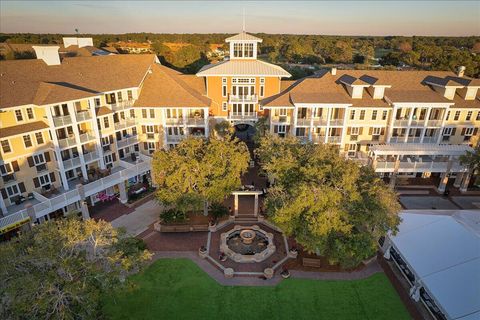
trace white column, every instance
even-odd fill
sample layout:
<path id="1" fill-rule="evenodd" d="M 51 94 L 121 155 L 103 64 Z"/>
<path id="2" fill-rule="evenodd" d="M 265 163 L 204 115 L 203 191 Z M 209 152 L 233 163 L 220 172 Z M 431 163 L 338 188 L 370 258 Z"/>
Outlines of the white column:
<path id="1" fill-rule="evenodd" d="M 254 216 L 257 217 L 258 215 L 258 194 L 255 194 L 254 210 Z"/>
<path id="2" fill-rule="evenodd" d="M 90 101 L 91 107 L 92 118 L 91 122 L 96 139 L 95 147 L 99 156 L 99 164 L 101 169 L 105 169 L 106 167 L 104 159 L 104 155 L 101 140 L 101 134 L 97 124 L 97 118 L 94 99 L 93 97 Z M 85 179 L 87 178 L 86 176 Z"/>
<path id="3" fill-rule="evenodd" d="M 422 130 L 421 138 L 420 139 L 420 143 L 423 143 L 425 135 L 427 128 L 426 130 L 427 125 L 431 112 L 432 108 L 428 106 L 426 116 Z"/>
<path id="4" fill-rule="evenodd" d="M 8 212 L 4 201 L 3 197 L 0 197 L 0 210 L 2 214 L 2 216 L 6 216 Z"/>
<path id="5" fill-rule="evenodd" d="M 344 115 L 342 129 L 342 134 L 340 144 L 340 150 L 343 150 L 344 148 L 344 142 L 346 134 L 345 125 L 346 127 L 347 119 L 347 113 L 348 108 L 346 106 L 344 109 Z"/>
<path id="6" fill-rule="evenodd" d="M 389 125 L 387 125 L 386 136 L 386 143 L 390 143 L 391 135 L 392 137 L 393 125 L 395 120 L 397 109 L 398 108 L 394 105 L 391 113 L 390 114 Z"/>
<path id="7" fill-rule="evenodd" d="M 448 182 L 449 176 L 450 171 L 453 163 L 453 161 L 451 157 L 449 157 L 446 172 L 442 173 L 441 175 L 441 179 L 440 183 L 438 187 L 438 192 L 442 193 L 446 190 L 446 186 Z"/>
<path id="8" fill-rule="evenodd" d="M 314 120 L 314 116 L 316 109 L 316 107 L 313 107 L 309 110 L 311 110 L 311 117 L 310 122 L 309 137 L 308 135 L 309 141 L 313 142 L 312 141 L 312 136 Z"/>
<path id="9" fill-rule="evenodd" d="M 204 120 L 205 130 L 205 135 L 208 139 L 209 135 L 209 112 L 208 108 L 204 108 L 204 114 L 205 122 Z"/>
<path id="10" fill-rule="evenodd" d="M 405 143 L 408 142 L 409 134 L 410 136 L 411 123 L 413 118 L 414 110 L 416 108 L 411 107 L 409 108 L 410 110 L 409 117 L 407 127 L 406 133 L 404 141 Z M 415 138 L 414 135 L 413 138 Z"/>
<path id="11" fill-rule="evenodd" d="M 120 196 L 120 202 L 124 204 L 127 203 L 128 199 L 127 193 L 126 190 L 125 181 L 123 181 L 118 184 L 118 185 Z"/>
<path id="12" fill-rule="evenodd" d="M 85 200 L 86 196 L 85 198 L 84 186 L 80 184 L 79 183 L 76 187 L 77 190 L 80 197 L 80 209 L 82 214 L 82 218 L 83 220 L 87 220 L 90 219 L 89 210 L 87 204 Z"/>
<path id="13" fill-rule="evenodd" d="M 331 107 L 327 107 L 327 122 L 325 136 L 325 143 L 328 143 L 329 132 L 330 126 L 331 115 L 332 109 Z"/>
<path id="14" fill-rule="evenodd" d="M 395 187 L 397 176 L 400 164 L 400 159 L 398 155 L 396 155 L 394 169 L 394 171 L 391 176 L 390 181 L 390 185 L 389 185 L 391 189 L 394 189 Z"/>
<path id="15" fill-rule="evenodd" d="M 51 106 L 48 106 L 44 109 L 46 109 L 46 113 L 49 124 L 49 130 L 52 138 L 52 142 L 54 147 L 54 151 L 56 156 L 57 161 L 57 166 L 59 170 L 59 174 L 62 182 L 63 187 L 65 190 L 69 190 L 68 180 L 67 180 L 65 172 L 65 168 L 64 168 L 57 135 L 56 131 L 56 127 L 53 120 L 53 116 L 51 110 Z"/>
<path id="16" fill-rule="evenodd" d="M 291 130 L 291 134 L 292 136 L 296 136 L 297 116 L 298 118 L 298 109 L 295 105 L 293 111 L 293 124 Z"/>
<path id="17" fill-rule="evenodd" d="M 440 129 L 439 136 L 438 134 L 437 144 L 439 144 L 441 142 L 443 130 L 445 125 L 446 119 L 448 112 L 448 108 L 446 108 L 445 107 L 444 112 L 442 119 L 442 123 Z"/>
<path id="18" fill-rule="evenodd" d="M 464 175 L 464 177 L 459 191 L 463 193 L 467 191 L 468 187 L 471 177 L 471 172 L 466 172 Z"/>
<path id="19" fill-rule="evenodd" d="M 72 126 L 75 138 L 77 153 L 79 154 L 79 158 L 81 165 L 81 171 L 84 178 L 84 179 L 88 179 L 88 175 L 85 166 L 86 168 L 85 160 L 84 162 L 83 152 L 80 139 L 80 133 L 78 128 L 78 124 L 76 118 L 76 110 L 73 103 L 69 103 L 68 106 L 69 111 L 71 115 L 72 121 Z"/>
<path id="20" fill-rule="evenodd" d="M 237 216 L 238 214 L 238 194 L 235 194 L 234 197 L 234 215 Z"/>
<path id="21" fill-rule="evenodd" d="M 461 185 L 462 179 L 463 181 L 464 173 L 462 172 L 457 172 L 455 180 L 453 185 L 454 187 L 459 188 Z"/>

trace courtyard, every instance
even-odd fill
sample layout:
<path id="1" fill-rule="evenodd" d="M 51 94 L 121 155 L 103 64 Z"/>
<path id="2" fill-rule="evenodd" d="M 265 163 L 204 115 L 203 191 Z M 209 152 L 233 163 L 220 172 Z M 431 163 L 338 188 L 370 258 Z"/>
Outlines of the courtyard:
<path id="1" fill-rule="evenodd" d="M 142 273 L 132 276 L 133 286 L 104 298 L 104 311 L 108 318 L 115 319 L 277 319 L 411 319 L 397 294 L 387 278 L 382 272 L 361 280 L 337 281 L 323 281 L 304 279 L 287 279 L 275 286 L 222 286 L 203 271 L 192 261 L 185 259 L 158 259 Z"/>

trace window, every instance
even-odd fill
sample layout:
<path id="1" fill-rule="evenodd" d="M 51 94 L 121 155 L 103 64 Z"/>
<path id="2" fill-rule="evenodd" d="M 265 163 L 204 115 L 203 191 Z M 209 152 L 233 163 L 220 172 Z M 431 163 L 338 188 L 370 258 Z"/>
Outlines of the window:
<path id="1" fill-rule="evenodd" d="M 132 90 L 127 90 L 127 97 L 129 101 L 132 100 L 133 100 L 133 94 Z"/>
<path id="2" fill-rule="evenodd" d="M 18 187 L 18 184 L 14 184 L 16 185 L 9 186 L 5 188 L 9 197 L 12 197 L 16 195 L 20 194 L 20 191 Z"/>
<path id="3" fill-rule="evenodd" d="M 461 111 L 456 111 L 454 116 L 454 120 L 457 121 L 459 119 Z"/>
<path id="4" fill-rule="evenodd" d="M 15 114 L 17 122 L 18 121 L 23 121 L 23 115 L 21 110 L 15 110 Z"/>
<path id="5" fill-rule="evenodd" d="M 388 111 L 386 110 L 384 110 L 382 114 L 382 120 L 386 120 L 387 119 Z"/>
<path id="6" fill-rule="evenodd" d="M 447 127 L 443 129 L 443 136 L 449 136 L 454 135 L 454 128 L 450 127 Z"/>
<path id="7" fill-rule="evenodd" d="M 359 133 L 359 128 L 357 127 L 352 127 L 351 130 L 351 135 L 358 135 Z"/>
<path id="8" fill-rule="evenodd" d="M 471 127 L 469 128 L 465 128 L 464 130 L 464 134 L 462 135 L 469 136 L 473 135 L 474 129 L 475 128 L 471 128 Z"/>
<path id="9" fill-rule="evenodd" d="M 355 118 L 355 110 L 351 110 L 350 115 L 350 120 L 354 120 Z"/>
<path id="10" fill-rule="evenodd" d="M 24 144 L 26 148 L 28 148 L 32 147 L 33 144 L 32 143 L 30 135 L 23 135 Z"/>
<path id="11" fill-rule="evenodd" d="M 169 135 L 178 136 L 178 135 L 182 136 L 184 135 L 184 131 L 182 127 L 168 127 L 167 130 L 167 134 Z"/>
<path id="12" fill-rule="evenodd" d="M 448 111 L 447 113 L 446 120 L 449 120 L 450 114 L 452 112 Z"/>
<path id="13" fill-rule="evenodd" d="M 105 163 L 106 164 L 111 164 L 113 163 L 113 159 L 112 154 L 109 154 L 104 157 Z"/>
<path id="14" fill-rule="evenodd" d="M 377 128 L 372 128 L 372 135 L 381 135 L 381 128 L 375 127 Z"/>
<path id="15" fill-rule="evenodd" d="M 264 85 L 260 85 L 260 97 L 264 97 Z"/>
<path id="16" fill-rule="evenodd" d="M 222 85 L 222 97 L 226 97 L 227 95 L 227 87 L 226 85 Z"/>
<path id="17" fill-rule="evenodd" d="M 13 173 L 12 167 L 10 163 L 4 163 L 6 164 L 0 165 L 0 172 L 2 176 L 7 175 Z"/>
<path id="18" fill-rule="evenodd" d="M 147 110 L 146 109 L 142 109 L 142 118 L 145 119 L 147 118 Z"/>
<path id="19" fill-rule="evenodd" d="M 38 177 L 39 181 L 41 187 L 48 185 L 51 183 L 49 174 L 46 174 Z"/>
<path id="20" fill-rule="evenodd" d="M 135 111 L 136 110 L 132 109 L 130 111 L 130 118 L 134 119 L 135 117 Z"/>
<path id="21" fill-rule="evenodd" d="M 101 103 L 101 99 L 99 98 L 95 98 L 94 101 L 95 101 L 95 105 L 96 107 L 100 107 Z"/>
<path id="22" fill-rule="evenodd" d="M 8 140 L 2 140 L 1 143 L 1 145 L 3 153 L 8 153 L 12 151 Z"/>
<path id="23" fill-rule="evenodd" d="M 285 134 L 286 132 L 286 125 L 279 125 L 274 127 L 278 128 L 277 129 L 277 133 L 281 134 Z"/>
<path id="24" fill-rule="evenodd" d="M 372 120 L 376 120 L 377 118 L 377 111 L 375 110 L 373 111 L 372 112 Z"/>
<path id="25" fill-rule="evenodd" d="M 121 91 L 117 92 L 117 94 L 118 102 L 122 102 L 123 101 L 122 92 Z"/>
<path id="26" fill-rule="evenodd" d="M 365 118 L 365 110 L 361 110 L 360 113 L 360 120 L 364 120 Z"/>
<path id="27" fill-rule="evenodd" d="M 296 136 L 299 137 L 305 137 L 306 135 L 306 128 L 296 128 Z"/>
<path id="28" fill-rule="evenodd" d="M 150 109 L 149 112 L 150 118 L 155 118 L 155 109 Z"/>
<path id="29" fill-rule="evenodd" d="M 469 111 L 467 112 L 466 121 L 470 121 L 473 113 L 473 111 Z"/>
<path id="30" fill-rule="evenodd" d="M 104 117 L 104 128 L 109 128 L 109 121 L 108 117 Z"/>
<path id="31" fill-rule="evenodd" d="M 243 44 L 241 43 L 234 43 L 233 57 L 243 57 Z"/>
<path id="32" fill-rule="evenodd" d="M 252 43 L 246 43 L 244 46 L 245 51 L 244 56 L 247 57 L 253 57 L 254 55 L 253 48 L 254 50 L 254 44 Z"/>
<path id="33" fill-rule="evenodd" d="M 476 121 L 480 121 L 480 111 L 478 111 L 476 117 Z"/>
<path id="34" fill-rule="evenodd" d="M 41 132 L 37 132 L 36 134 L 35 132 L 35 136 L 37 144 L 40 145 L 44 143 L 43 134 Z"/>
<path id="35" fill-rule="evenodd" d="M 30 120 L 34 119 L 34 115 L 33 110 L 32 108 L 28 108 L 26 109 L 27 113 L 27 118 Z"/>
<path id="36" fill-rule="evenodd" d="M 228 107 L 227 102 L 223 102 L 222 105 L 222 111 L 228 111 Z"/>

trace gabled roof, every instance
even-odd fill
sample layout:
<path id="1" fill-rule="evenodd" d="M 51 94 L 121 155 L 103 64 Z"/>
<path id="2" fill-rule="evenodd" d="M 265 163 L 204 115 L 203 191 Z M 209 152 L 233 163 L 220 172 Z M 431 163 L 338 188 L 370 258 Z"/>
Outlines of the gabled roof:
<path id="1" fill-rule="evenodd" d="M 199 82 L 194 81 L 189 77 L 182 78 L 182 74 L 172 69 L 166 67 L 159 64 L 152 65 L 152 72 L 148 74 L 144 82 L 139 98 L 135 102 L 134 107 L 210 107 L 211 100 L 202 95 L 204 90 L 200 92 L 196 89 L 201 89 Z M 194 85 L 193 87 L 186 83 L 188 82 Z M 196 78 L 202 81 L 203 79 Z"/>
<path id="2" fill-rule="evenodd" d="M 263 40 L 259 38 L 249 34 L 244 31 L 242 31 L 242 32 L 229 38 L 225 39 L 226 42 L 237 41 L 253 41 L 262 42 Z"/>
<path id="3" fill-rule="evenodd" d="M 196 75 L 199 76 L 265 76 L 286 77 L 290 77 L 292 75 L 279 66 L 259 60 L 245 60 L 237 59 L 235 60 L 228 60 L 217 63 L 204 66 L 200 70 Z"/>
<path id="4" fill-rule="evenodd" d="M 31 122 L 24 124 L 22 124 L 5 128 L 0 128 L 0 138 L 4 138 L 25 133 L 29 133 L 45 129 L 48 129 L 49 127 L 45 122 L 40 120 L 40 121 Z"/>
<path id="5" fill-rule="evenodd" d="M 64 58 L 60 65 L 48 66 L 41 59 L 0 61 L 0 109 L 5 108 L 33 104 L 50 104 L 89 97 L 95 94 L 127 88 L 138 87 L 150 66 L 157 60 L 154 54 L 146 55 L 116 55 L 89 57 Z"/>

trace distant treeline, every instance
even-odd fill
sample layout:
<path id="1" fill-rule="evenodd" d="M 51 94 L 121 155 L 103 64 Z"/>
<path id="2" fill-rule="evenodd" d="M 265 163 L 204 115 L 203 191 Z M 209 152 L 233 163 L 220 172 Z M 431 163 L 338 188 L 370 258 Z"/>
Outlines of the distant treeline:
<path id="1" fill-rule="evenodd" d="M 284 66 L 288 69 L 293 69 L 295 76 L 299 77 L 312 72 L 313 68 L 326 64 L 349 68 L 410 68 L 428 70 L 452 70 L 461 65 L 465 66 L 467 75 L 476 77 L 480 75 L 480 36 L 462 37 L 436 37 L 416 36 L 412 37 L 394 36 L 379 37 L 367 36 L 342 36 L 265 34 L 253 34 L 263 39 L 259 49 L 260 58 Z M 144 33 L 132 33 L 128 34 L 81 34 L 80 37 L 92 37 L 96 47 L 104 47 L 109 43 L 121 41 L 146 42 L 152 42 L 152 48 L 159 56 L 163 63 L 188 73 L 193 73 L 209 62 L 206 54 L 210 49 L 210 44 L 224 44 L 224 40 L 233 34 L 166 34 Z M 53 34 L 0 34 L 0 42 L 21 43 L 62 44 L 62 37 L 77 35 Z M 177 50 L 172 50 L 164 43 L 176 43 L 189 44 Z M 312 66 L 304 69 L 302 65 Z M 228 49 L 225 43 L 224 48 Z"/>

